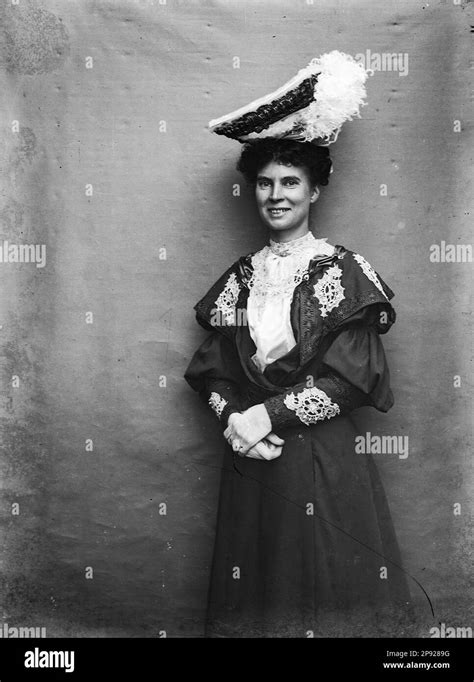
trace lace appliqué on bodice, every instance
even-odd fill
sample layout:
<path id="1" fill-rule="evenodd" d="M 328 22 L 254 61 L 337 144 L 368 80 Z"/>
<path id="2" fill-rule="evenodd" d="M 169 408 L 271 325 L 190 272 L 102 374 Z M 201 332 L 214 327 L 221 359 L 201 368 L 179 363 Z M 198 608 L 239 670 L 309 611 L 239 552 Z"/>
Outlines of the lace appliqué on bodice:
<path id="1" fill-rule="evenodd" d="M 311 388 L 306 388 L 297 394 L 291 393 L 285 397 L 284 402 L 287 408 L 294 411 L 302 423 L 308 425 L 313 424 L 324 419 L 328 419 L 340 414 L 340 409 L 338 405 L 332 402 L 329 396 L 323 391 L 315 386 Z"/>
<path id="2" fill-rule="evenodd" d="M 216 309 L 224 324 L 231 325 L 235 324 L 235 308 L 240 292 L 240 286 L 235 273 L 231 273 L 227 281 L 223 290 L 215 301 Z"/>
<path id="3" fill-rule="evenodd" d="M 213 391 L 210 395 L 208 402 L 209 404 L 219 418 L 221 416 L 224 409 L 228 402 L 228 401 L 221 397 L 219 393 Z"/>
<path id="4" fill-rule="evenodd" d="M 321 317 L 326 317 L 331 310 L 337 307 L 344 298 L 344 288 L 341 283 L 342 271 L 336 264 L 328 269 L 322 278 L 314 286 L 314 295 L 318 300 L 320 305 Z"/>
<path id="5" fill-rule="evenodd" d="M 375 271 L 372 266 L 368 263 L 364 257 L 359 254 L 353 254 L 354 258 L 360 266 L 362 270 L 369 280 L 373 282 L 376 287 L 377 287 L 387 300 L 389 300 L 381 284 Z"/>

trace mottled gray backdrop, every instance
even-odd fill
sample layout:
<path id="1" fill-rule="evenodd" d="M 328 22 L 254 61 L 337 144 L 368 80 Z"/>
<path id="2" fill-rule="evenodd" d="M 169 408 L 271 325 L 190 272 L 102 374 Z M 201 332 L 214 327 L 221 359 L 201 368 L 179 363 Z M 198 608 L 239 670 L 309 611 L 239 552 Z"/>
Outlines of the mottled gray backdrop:
<path id="1" fill-rule="evenodd" d="M 472 149 L 469 77 L 472 4 L 464 1 L 294 0 L 30 0 L 4 0 L 1 5 L 0 93 L 1 101 L 0 245 L 34 244 L 46 247 L 46 264 L 1 262 L 1 538 L 2 620 L 12 626 L 46 626 L 48 636 L 201 636 L 216 509 L 222 441 L 217 420 L 181 378 L 188 361 L 206 333 L 195 324 L 192 306 L 238 256 L 263 246 L 266 238 L 246 188 L 236 197 L 238 143 L 209 134 L 207 122 L 281 85 L 314 57 L 332 49 L 360 53 L 408 55 L 408 72 L 375 70 L 368 82 L 368 103 L 360 119 L 347 123 L 332 150 L 335 169 L 313 215 L 314 234 L 362 253 L 396 293 L 397 323 L 383 341 L 390 365 L 396 405 L 386 416 L 366 408 L 357 417 L 372 434 L 409 435 L 409 456 L 403 460 L 393 454 L 377 455 L 407 570 L 421 582 L 435 604 L 435 619 L 418 585 L 409 581 L 420 610 L 420 636 L 441 620 L 449 626 L 471 626 L 469 580 L 472 564 L 472 404 L 470 295 L 473 263 L 435 263 L 430 260 L 431 245 L 471 243 L 470 205 Z"/>

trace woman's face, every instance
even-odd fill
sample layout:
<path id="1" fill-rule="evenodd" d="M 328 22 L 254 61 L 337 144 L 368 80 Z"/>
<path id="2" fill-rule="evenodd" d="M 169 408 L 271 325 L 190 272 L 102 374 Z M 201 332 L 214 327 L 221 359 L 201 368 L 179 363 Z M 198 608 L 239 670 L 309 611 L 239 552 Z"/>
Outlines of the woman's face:
<path id="1" fill-rule="evenodd" d="M 274 231 L 280 232 L 287 231 L 288 235 L 301 234 L 308 230 L 308 222 L 310 205 L 316 200 L 319 194 L 317 187 L 312 186 L 307 169 L 301 166 L 288 165 L 272 161 L 260 169 L 257 177 L 255 192 L 257 205 L 260 216 L 265 225 Z"/>

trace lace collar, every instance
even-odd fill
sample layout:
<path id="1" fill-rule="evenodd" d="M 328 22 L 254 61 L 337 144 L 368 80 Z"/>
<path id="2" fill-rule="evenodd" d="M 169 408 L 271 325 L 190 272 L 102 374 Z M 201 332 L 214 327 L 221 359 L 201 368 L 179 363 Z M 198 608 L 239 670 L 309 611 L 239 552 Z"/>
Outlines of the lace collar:
<path id="1" fill-rule="evenodd" d="M 277 242 L 271 239 L 269 241 L 269 250 L 275 255 L 283 257 L 296 255 L 305 251 L 309 248 L 314 248 L 318 243 L 327 241 L 327 238 L 316 239 L 312 233 L 309 231 L 302 236 L 292 240 L 284 242 Z"/>
<path id="2" fill-rule="evenodd" d="M 303 236 L 285 243 L 275 242 L 271 239 L 269 244 L 252 256 L 252 274 L 248 282 L 251 298 L 260 305 L 269 297 L 280 297 L 292 296 L 295 287 L 299 285 L 307 272 L 311 258 L 317 254 L 331 255 L 334 251 L 334 247 L 327 243 L 327 238 L 316 239 L 310 231 Z M 291 258 L 279 258 L 275 260 L 275 256 L 291 256 Z"/>

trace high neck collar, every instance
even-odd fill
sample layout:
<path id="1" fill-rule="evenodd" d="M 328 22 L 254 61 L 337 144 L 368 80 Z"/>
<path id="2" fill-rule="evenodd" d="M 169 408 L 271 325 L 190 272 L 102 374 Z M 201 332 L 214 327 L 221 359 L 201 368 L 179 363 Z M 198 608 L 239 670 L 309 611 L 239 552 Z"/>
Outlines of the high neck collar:
<path id="1" fill-rule="evenodd" d="M 326 242 L 327 238 L 317 239 L 313 236 L 312 232 L 309 231 L 302 236 L 292 240 L 284 242 L 277 242 L 271 239 L 269 241 L 269 248 L 274 254 L 282 257 L 296 254 L 307 249 L 309 247 L 313 247 L 320 242 Z"/>

